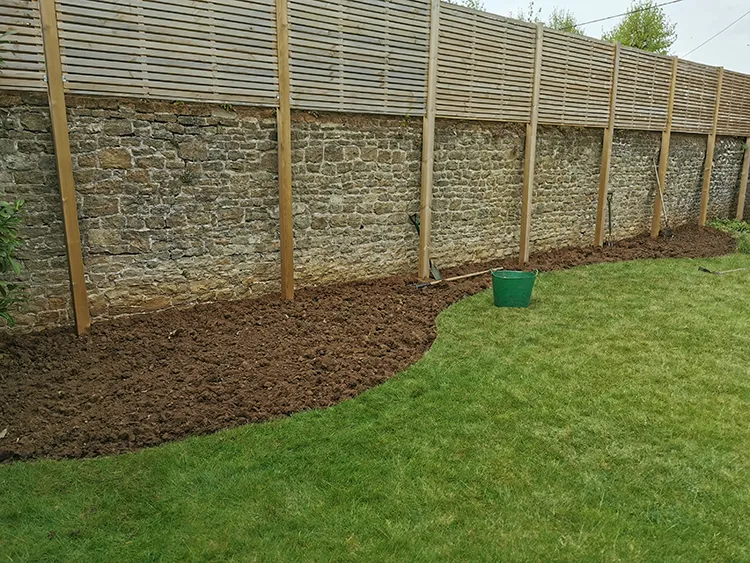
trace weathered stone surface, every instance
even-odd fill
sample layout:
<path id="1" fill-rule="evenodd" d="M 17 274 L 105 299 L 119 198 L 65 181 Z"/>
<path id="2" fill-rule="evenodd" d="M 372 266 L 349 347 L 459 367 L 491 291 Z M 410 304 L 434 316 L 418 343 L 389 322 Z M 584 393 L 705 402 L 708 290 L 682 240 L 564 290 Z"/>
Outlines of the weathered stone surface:
<path id="1" fill-rule="evenodd" d="M 0 150 L 0 200 L 26 200 L 22 233 L 26 243 L 18 253 L 26 265 L 22 280 L 27 286 L 28 302 L 18 317 L 19 325 L 49 325 L 69 323 L 73 317 L 69 307 L 69 290 L 61 209 L 48 111 L 39 102 L 46 104 L 46 98 L 26 94 L 0 93 L 0 140 L 5 150 Z"/>
<path id="2" fill-rule="evenodd" d="M 669 164 L 664 200 L 670 222 L 673 226 L 690 222 L 697 222 L 700 214 L 701 197 L 704 165 L 706 156 L 707 140 L 707 135 L 682 134 L 673 133 L 671 138 Z"/>
<path id="3" fill-rule="evenodd" d="M 531 250 L 538 251 L 567 246 L 584 246 L 593 243 L 594 236 L 603 135 L 603 130 L 582 128 L 541 126 L 538 131 L 535 182 L 532 207 Z"/>
<path id="4" fill-rule="evenodd" d="M 295 267 L 301 285 L 328 281 L 360 279 L 410 271 L 416 268 L 418 237 L 408 218 L 409 213 L 417 213 L 420 185 L 421 123 L 418 119 L 407 123 L 400 118 L 328 114 L 311 115 L 300 112 L 293 117 L 293 175 Z M 395 153 L 399 162 L 392 164 Z"/>
<path id="5" fill-rule="evenodd" d="M 738 188 L 740 181 L 746 138 L 717 137 L 715 148 L 709 203 L 708 216 L 709 220 L 715 218 L 732 218 L 736 215 L 739 192 Z"/>
<path id="6" fill-rule="evenodd" d="M 31 132 L 46 132 L 50 127 L 50 123 L 49 114 L 44 112 L 44 110 L 33 111 L 27 108 L 20 116 L 20 123 L 24 130 Z"/>
<path id="7" fill-rule="evenodd" d="M 437 120 L 434 173 L 432 252 L 435 263 L 443 267 L 474 261 L 487 260 L 517 253 L 520 234 L 521 194 L 523 173 L 524 129 L 518 125 L 502 123 Z"/>
<path id="8" fill-rule="evenodd" d="M 113 136 L 127 136 L 132 135 L 134 131 L 133 122 L 128 119 L 113 119 L 103 124 L 101 133 L 104 135 Z"/>
<path id="9" fill-rule="evenodd" d="M 132 159 L 130 151 L 124 148 L 108 148 L 98 152 L 97 154 L 101 168 L 106 169 L 126 169 L 132 167 Z M 83 163 L 87 165 L 91 163 Z"/>
<path id="10" fill-rule="evenodd" d="M 655 162 L 657 165 L 661 143 L 661 133 L 623 130 L 615 130 L 610 175 L 610 183 L 613 238 L 618 239 L 648 231 L 650 228 L 656 190 L 656 181 Z M 608 236 L 608 222 L 605 222 L 605 232 Z"/>
<path id="11" fill-rule="evenodd" d="M 203 161 L 207 160 L 209 153 L 209 149 L 205 142 L 198 139 L 191 139 L 179 144 L 179 157 L 187 161 Z"/>

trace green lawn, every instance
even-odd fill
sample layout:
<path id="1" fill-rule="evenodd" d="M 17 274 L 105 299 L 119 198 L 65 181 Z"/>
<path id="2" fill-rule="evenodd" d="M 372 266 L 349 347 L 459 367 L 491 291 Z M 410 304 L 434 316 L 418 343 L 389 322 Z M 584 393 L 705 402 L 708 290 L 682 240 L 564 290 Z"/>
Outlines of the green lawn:
<path id="1" fill-rule="evenodd" d="M 500 560 L 637 561 L 750 561 L 750 270 L 721 277 L 697 272 L 699 263 L 713 269 L 750 267 L 748 255 L 708 260 L 647 261 L 595 266 L 541 275 L 530 310 L 495 310 L 487 292 L 464 300 L 441 314 L 438 341 L 419 363 L 382 386 L 329 410 L 305 413 L 268 424 L 254 425 L 127 455 L 87 461 L 20 463 L 0 467 L 0 561 L 496 561 Z"/>

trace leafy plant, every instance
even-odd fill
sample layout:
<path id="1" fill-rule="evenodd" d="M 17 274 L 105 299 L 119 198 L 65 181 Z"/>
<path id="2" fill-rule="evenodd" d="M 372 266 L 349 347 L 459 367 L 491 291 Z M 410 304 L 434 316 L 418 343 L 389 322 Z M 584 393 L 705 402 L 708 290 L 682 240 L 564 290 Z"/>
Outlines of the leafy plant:
<path id="1" fill-rule="evenodd" d="M 462 5 L 469 8 L 481 11 L 485 11 L 485 7 L 482 0 L 446 0 L 450 3 L 455 4 Z"/>
<path id="2" fill-rule="evenodd" d="M 546 26 L 552 29 L 583 35 L 583 31 L 579 26 L 578 21 L 574 14 L 568 9 L 558 7 L 554 7 L 546 23 L 542 17 L 542 9 L 536 7 L 533 0 L 529 2 L 526 9 L 519 10 L 511 14 L 512 18 L 533 23 L 542 23 Z"/>
<path id="3" fill-rule="evenodd" d="M 715 219 L 709 223 L 710 226 L 718 230 L 729 233 L 750 232 L 750 226 L 747 222 L 734 219 Z"/>
<path id="4" fill-rule="evenodd" d="M 578 21 L 574 14 L 569 10 L 562 8 L 554 7 L 548 20 L 547 25 L 549 27 L 556 30 L 563 31 L 580 35 L 584 35 L 583 30 L 579 28 Z"/>
<path id="5" fill-rule="evenodd" d="M 717 219 L 710 222 L 709 226 L 730 234 L 734 237 L 737 242 L 737 252 L 745 254 L 750 254 L 750 226 L 747 222 L 734 219 Z"/>
<path id="6" fill-rule="evenodd" d="M 668 54 L 677 37 L 676 32 L 676 25 L 670 22 L 663 9 L 652 0 L 636 0 L 632 3 L 628 14 L 613 29 L 603 35 L 603 39 L 644 50 L 664 54 Z"/>
<path id="7" fill-rule="evenodd" d="M 750 254 L 750 233 L 739 233 L 736 235 L 737 245 L 737 252 L 744 254 Z"/>
<path id="8" fill-rule="evenodd" d="M 541 8 L 536 8 L 533 0 L 529 2 L 527 9 L 521 9 L 511 14 L 512 18 L 533 23 L 538 23 L 542 21 L 541 16 Z"/>
<path id="9" fill-rule="evenodd" d="M 0 278 L 19 276 L 22 270 L 22 266 L 15 256 L 16 250 L 24 243 L 18 234 L 18 228 L 21 222 L 21 210 L 24 204 L 23 200 L 18 200 L 12 203 L 0 201 Z M 23 286 L 19 282 L 0 279 L 0 318 L 4 319 L 9 326 L 13 326 L 15 322 L 9 311 L 11 307 L 25 299 L 25 294 Z"/>

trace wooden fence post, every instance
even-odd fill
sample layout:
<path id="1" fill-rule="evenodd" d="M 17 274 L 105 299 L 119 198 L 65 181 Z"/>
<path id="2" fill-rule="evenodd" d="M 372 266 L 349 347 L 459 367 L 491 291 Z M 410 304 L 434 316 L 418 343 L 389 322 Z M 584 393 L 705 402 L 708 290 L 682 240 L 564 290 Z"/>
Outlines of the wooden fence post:
<path id="1" fill-rule="evenodd" d="M 750 137 L 746 137 L 744 156 L 740 186 L 737 210 L 736 219 L 740 221 L 744 220 L 744 212 L 749 172 L 750 174 Z"/>
<path id="2" fill-rule="evenodd" d="M 703 180 L 699 226 L 704 227 L 707 220 L 709 199 L 710 195 L 710 185 L 712 173 L 718 122 L 719 115 L 724 68 L 720 67 L 718 73 L 717 88 L 712 130 L 708 137 L 707 144 L 706 160 L 704 165 Z"/>
<path id="3" fill-rule="evenodd" d="M 51 124 L 61 200 L 72 297 L 76 328 L 79 335 L 86 333 L 90 327 L 90 315 L 84 271 L 80 231 L 78 220 L 66 110 L 55 0 L 40 0 L 39 4 L 41 21 Z"/>
<path id="4" fill-rule="evenodd" d="M 605 206 L 609 185 L 612 148 L 614 134 L 615 118 L 615 113 L 617 97 L 621 45 L 618 41 L 615 46 L 613 67 L 608 126 L 604 132 L 603 147 L 598 196 L 595 235 L 595 244 L 602 247 L 604 240 L 604 216 Z"/>
<path id="5" fill-rule="evenodd" d="M 287 0 L 276 0 L 277 45 L 278 65 L 279 100 L 277 111 L 277 134 L 279 198 L 280 249 L 281 271 L 281 292 L 283 300 L 294 300 L 293 220 L 292 203 L 292 178 L 290 86 L 288 9 Z"/>
<path id="6" fill-rule="evenodd" d="M 678 57 L 672 57 L 672 67 L 671 82 L 668 101 L 667 116 L 665 129 L 662 134 L 659 164 L 658 169 L 658 182 L 654 206 L 654 212 L 652 220 L 651 233 L 651 238 L 658 238 L 661 228 L 662 200 L 659 191 L 666 197 L 666 185 L 671 137 L 671 133 L 676 86 L 678 63 Z"/>
<path id="7" fill-rule="evenodd" d="M 530 121 L 526 126 L 525 157 L 522 196 L 521 225 L 520 252 L 519 256 L 521 265 L 528 263 L 530 252 L 530 240 L 532 205 L 535 166 L 540 84 L 541 80 L 542 53 L 543 46 L 543 24 L 537 24 L 535 54 L 534 75 Z"/>
<path id="8" fill-rule="evenodd" d="M 435 127 L 436 108 L 437 62 L 439 31 L 439 18 L 440 0 L 432 0 L 431 5 L 429 55 L 425 115 L 423 121 L 423 136 L 421 174 L 420 207 L 420 219 L 418 275 L 421 280 L 428 280 L 430 274 L 432 201 L 433 197 Z"/>

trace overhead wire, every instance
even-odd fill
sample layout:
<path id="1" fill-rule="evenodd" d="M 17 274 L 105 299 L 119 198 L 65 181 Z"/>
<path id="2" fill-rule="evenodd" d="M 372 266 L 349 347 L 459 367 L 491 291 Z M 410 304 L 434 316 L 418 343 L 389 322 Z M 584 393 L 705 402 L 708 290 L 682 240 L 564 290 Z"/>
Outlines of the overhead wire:
<path id="1" fill-rule="evenodd" d="M 702 47 L 714 39 L 722 34 L 750 14 L 750 9 L 748 11 L 735 20 L 720 31 L 693 49 L 681 56 L 686 57 Z"/>

